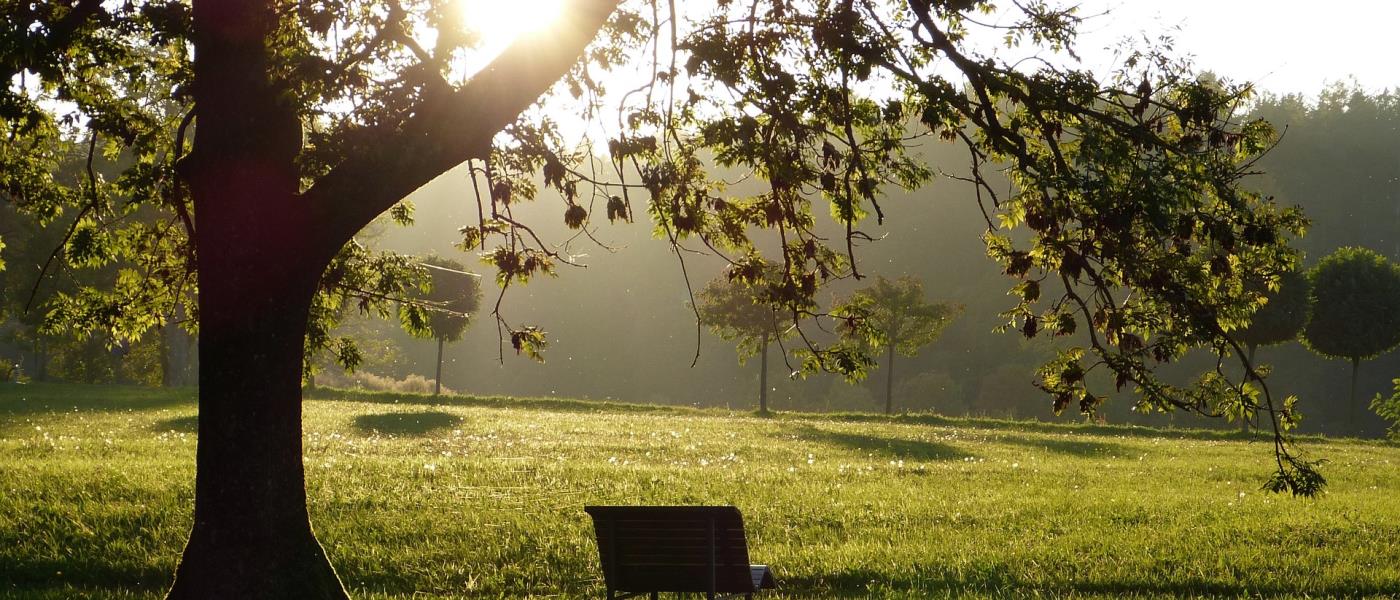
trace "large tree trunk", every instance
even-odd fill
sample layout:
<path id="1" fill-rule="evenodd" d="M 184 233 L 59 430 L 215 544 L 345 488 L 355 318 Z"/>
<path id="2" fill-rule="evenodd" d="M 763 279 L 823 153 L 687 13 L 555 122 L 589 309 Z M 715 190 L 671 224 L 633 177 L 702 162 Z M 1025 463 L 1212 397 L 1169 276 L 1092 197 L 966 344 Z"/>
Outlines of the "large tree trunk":
<path id="1" fill-rule="evenodd" d="M 200 329 L 199 418 L 193 527 L 168 597 L 173 600 L 338 599 L 348 598 L 310 527 L 306 506 L 301 439 L 301 380 L 305 330 L 311 301 L 324 268 L 343 241 L 320 234 L 327 217 L 299 196 L 300 181 L 295 159 L 302 146 L 299 118 L 271 77 L 266 54 L 277 17 L 271 2 L 194 1 L 196 134 L 193 152 L 179 165 L 194 200 Z"/>
<path id="2" fill-rule="evenodd" d="M 257 598 L 314 599 L 347 598 L 346 594 L 310 527 L 306 506 L 302 456 L 300 384 L 304 334 L 308 308 L 318 273 L 314 271 L 293 272 L 270 265 L 214 265 L 202 260 L 200 275 L 201 359 L 194 525 L 168 598 L 211 600 Z"/>
<path id="3" fill-rule="evenodd" d="M 892 395 L 894 376 L 894 368 L 896 356 L 893 339 L 891 340 L 887 354 L 887 376 L 886 387 L 885 410 L 885 415 L 891 415 L 893 411 Z"/>
<path id="4" fill-rule="evenodd" d="M 348 598 L 310 527 L 306 507 L 301 441 L 301 374 L 306 321 L 320 275 L 337 250 L 374 217 L 430 179 L 470 157 L 483 157 L 492 137 L 571 67 L 616 5 L 616 0 L 571 2 L 566 26 L 546 44 L 517 43 L 452 97 L 423 100 L 423 109 L 401 132 L 381 139 L 374 149 L 346 160 L 303 193 L 296 158 L 302 147 L 301 125 L 288 87 L 274 80 L 267 54 L 282 42 L 273 41 L 282 4 L 264 0 L 193 0 L 195 137 L 193 151 L 178 166 L 193 198 L 199 287 L 199 422 L 194 522 L 169 599 L 341 599 Z"/>
<path id="5" fill-rule="evenodd" d="M 768 414 L 767 396 L 768 388 L 767 380 L 768 372 L 769 336 L 765 333 L 762 338 L 761 345 L 762 345 L 760 369 L 760 381 L 759 412 L 764 415 Z"/>

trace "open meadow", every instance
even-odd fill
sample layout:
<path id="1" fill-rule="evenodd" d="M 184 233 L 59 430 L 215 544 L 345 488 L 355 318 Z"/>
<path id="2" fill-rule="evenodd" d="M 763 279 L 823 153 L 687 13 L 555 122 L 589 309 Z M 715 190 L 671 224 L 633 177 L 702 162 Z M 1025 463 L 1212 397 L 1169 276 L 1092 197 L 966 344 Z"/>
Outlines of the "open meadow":
<path id="1" fill-rule="evenodd" d="M 734 504 L 744 512 L 753 560 L 774 566 L 781 590 L 765 597 L 1076 597 L 1393 597 L 1400 594 L 1400 447 L 1346 440 L 1307 440 L 1304 449 L 1327 460 L 1328 493 L 1304 501 L 1259 491 L 1271 458 L 1269 443 L 1239 434 L 911 417 L 781 415 L 762 419 L 746 413 L 553 400 L 402 396 L 319 391 L 305 405 L 305 456 L 312 523 L 345 584 L 357 598 L 598 598 L 603 590 L 587 504 Z M 34 384 L 0 386 L 0 598 L 159 598 L 166 589 L 191 521 L 196 412 L 192 391 Z"/>

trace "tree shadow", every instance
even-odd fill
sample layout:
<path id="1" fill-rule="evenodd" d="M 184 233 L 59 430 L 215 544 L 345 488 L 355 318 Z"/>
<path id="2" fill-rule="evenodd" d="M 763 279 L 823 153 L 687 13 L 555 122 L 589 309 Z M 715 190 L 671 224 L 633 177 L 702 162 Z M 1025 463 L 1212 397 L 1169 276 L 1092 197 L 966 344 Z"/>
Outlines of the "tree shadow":
<path id="1" fill-rule="evenodd" d="M 1170 581 L 1149 578 L 1108 581 L 1084 581 L 1037 583 L 1022 581 L 1007 565 L 985 565 L 969 572 L 955 573 L 938 568 L 914 568 L 893 576 L 890 572 L 864 568 L 843 569 L 832 572 L 779 577 L 779 585 L 787 596 L 795 598 L 861 598 L 872 596 L 871 584 L 877 585 L 884 596 L 891 591 L 912 597 L 960 597 L 964 596 L 1019 597 L 1074 597 L 1082 595 L 1120 597 L 1237 598 L 1346 597 L 1392 597 L 1394 590 L 1386 588 L 1384 583 L 1371 582 L 1351 584 L 1333 583 L 1318 587 L 1309 582 L 1271 579 L 1243 582 L 1214 581 L 1200 578 Z"/>
<path id="2" fill-rule="evenodd" d="M 1093 457 L 1126 456 L 1132 453 L 1128 447 L 1120 444 L 1098 440 L 1074 439 L 1067 437 L 1032 437 L 1004 434 L 1000 434 L 992 437 L 987 441 L 995 443 L 1004 443 L 1022 446 L 1027 448 L 1044 450 L 1050 453 L 1061 454 L 1080 457 Z M 1064 434 L 1070 436 L 1075 434 Z"/>
<path id="3" fill-rule="evenodd" d="M 198 433 L 199 418 L 197 414 L 188 416 L 171 418 L 159 421 L 151 425 L 150 430 L 159 433 L 163 433 L 173 431 L 181 433 Z"/>
<path id="4" fill-rule="evenodd" d="M 172 566 L 160 564 L 131 564 L 105 560 L 100 555 L 86 556 L 69 556 L 57 559 L 45 558 L 22 558 L 17 564 L 7 565 L 7 570 L 0 573 L 0 598 L 61 598 L 66 600 L 88 598 L 98 599 L 160 597 L 154 595 L 170 587 Z"/>
<path id="5" fill-rule="evenodd" d="M 706 410 L 683 406 L 640 404 L 611 401 L 561 398 L 459 395 L 437 395 L 400 392 L 388 392 L 318 387 L 303 390 L 303 399 L 309 401 L 340 401 L 395 405 L 466 407 L 524 409 L 557 412 L 591 413 L 669 414 L 682 415 L 706 414 Z"/>
<path id="6" fill-rule="evenodd" d="M 961 460 L 972 455 L 957 447 L 939 442 L 872 435 L 828 430 L 809 425 L 798 427 L 796 433 L 799 439 L 870 453 L 875 453 L 887 458 L 929 462 L 934 461 Z"/>
<path id="7" fill-rule="evenodd" d="M 1082 434 L 1089 435 L 1138 438 L 1189 439 L 1215 441 L 1270 441 L 1269 436 L 1261 436 L 1256 432 L 1241 432 L 1237 425 L 1218 429 L 1196 428 L 1165 428 L 1133 424 L 1104 425 L 1072 422 L 1054 422 L 1029 419 L 1002 419 L 987 417 L 951 417 L 930 413 L 887 415 L 872 413 L 783 413 L 782 417 L 797 420 L 822 420 L 853 423 L 892 423 L 962 428 L 992 431 L 1011 431 L 1037 433 Z M 1294 435 L 1295 440 L 1318 444 L 1343 442 L 1347 440 L 1312 434 Z"/>
<path id="8" fill-rule="evenodd" d="M 197 389 L 188 387 L 176 388 L 161 388 L 131 385 L 55 383 L 39 382 L 23 384 L 0 384 L 0 415 L 25 416 L 47 413 L 82 411 L 140 411 L 184 405 L 193 405 L 197 399 Z"/>
<path id="9" fill-rule="evenodd" d="M 401 436 L 419 436 L 455 426 L 462 422 L 462 418 L 456 415 L 437 411 L 425 411 L 408 413 L 389 413 L 366 415 L 355 417 L 354 426 L 366 433 Z"/>

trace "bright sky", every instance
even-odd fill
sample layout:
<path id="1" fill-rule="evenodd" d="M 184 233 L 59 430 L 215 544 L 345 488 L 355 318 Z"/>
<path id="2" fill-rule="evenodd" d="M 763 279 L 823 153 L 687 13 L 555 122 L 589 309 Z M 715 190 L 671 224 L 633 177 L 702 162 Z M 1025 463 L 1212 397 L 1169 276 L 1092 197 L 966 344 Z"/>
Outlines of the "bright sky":
<path id="1" fill-rule="evenodd" d="M 1400 89 L 1400 0 L 1114 0 L 1052 0 L 1054 4 L 1080 3 L 1080 14 L 1089 18 L 1081 28 L 1076 50 L 1090 68 L 1103 75 L 1112 70 L 1116 49 L 1125 38 L 1134 38 L 1140 44 L 1144 35 L 1154 40 L 1165 33 L 1175 38 L 1175 54 L 1192 56 L 1198 70 L 1209 70 L 1235 81 L 1252 81 L 1262 90 L 1280 94 L 1299 93 L 1312 97 L 1329 84 L 1352 79 L 1368 90 Z M 462 0 L 463 17 L 483 34 L 485 44 L 465 72 L 476 71 L 518 35 L 550 26 L 562 0 Z M 704 13 L 712 7 L 711 0 L 693 2 L 685 8 Z M 988 50 L 994 50 L 998 39 L 987 37 Z M 634 85 L 617 84 L 615 89 L 631 89 Z M 566 137 L 575 138 L 579 132 L 567 132 Z M 620 71 L 613 77 L 629 77 Z"/>
<path id="2" fill-rule="evenodd" d="M 1392 0 L 1125 0 L 1080 0 L 1084 16 L 1110 10 L 1110 15 L 1091 20 L 1084 28 L 1079 47 L 1087 62 L 1095 60 L 1088 55 L 1138 31 L 1154 34 L 1179 27 L 1175 34 L 1177 52 L 1194 55 L 1198 68 L 1211 70 L 1234 79 L 1253 81 L 1262 89 L 1278 93 L 1302 92 L 1311 96 L 1330 82 L 1344 81 L 1352 76 L 1366 89 L 1400 88 L 1400 1 Z M 1106 60 L 1107 53 L 1099 53 L 1099 60 Z"/>

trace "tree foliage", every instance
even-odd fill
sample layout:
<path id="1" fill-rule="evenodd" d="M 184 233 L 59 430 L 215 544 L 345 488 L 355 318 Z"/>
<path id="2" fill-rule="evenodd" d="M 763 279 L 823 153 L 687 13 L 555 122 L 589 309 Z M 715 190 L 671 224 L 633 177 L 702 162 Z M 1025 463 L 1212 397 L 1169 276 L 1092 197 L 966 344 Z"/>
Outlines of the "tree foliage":
<path id="1" fill-rule="evenodd" d="M 1312 289 L 1312 315 L 1303 333 L 1304 343 L 1312 350 L 1326 357 L 1362 360 L 1373 358 L 1400 345 L 1400 268 L 1372 250 L 1356 247 L 1343 247 L 1325 258 L 1307 273 Z"/>
<path id="2" fill-rule="evenodd" d="M 1250 347 L 1276 345 L 1296 339 L 1307 322 L 1309 315 L 1311 290 L 1306 273 L 1299 271 L 1292 271 L 1279 278 L 1276 290 L 1269 290 L 1262 284 L 1255 284 L 1256 289 L 1263 289 L 1266 302 L 1249 317 L 1248 325 L 1235 332 L 1236 339 Z"/>
<path id="3" fill-rule="evenodd" d="M 868 334 L 865 341 L 873 351 L 880 352 L 891 348 L 906 357 L 914 357 L 920 348 L 935 341 L 962 308 L 950 304 L 927 302 L 922 282 L 915 278 L 906 276 L 891 281 L 879 275 L 873 284 L 854 293 L 842 303 L 837 310 L 840 314 L 866 320 L 867 326 L 861 330 Z"/>
<path id="4" fill-rule="evenodd" d="M 428 270 L 431 280 L 431 288 L 423 297 L 423 305 L 405 303 L 406 311 L 408 306 L 421 306 L 427 313 L 426 329 L 418 330 L 410 329 L 410 333 L 447 342 L 459 341 L 479 309 L 481 298 L 479 278 L 467 272 L 465 265 L 453 259 L 436 256 L 428 256 L 423 259 L 422 264 Z"/>
<path id="5" fill-rule="evenodd" d="M 1371 404 L 1372 410 L 1377 414 L 1391 423 L 1387 433 L 1392 440 L 1400 441 L 1400 377 L 1392 381 L 1395 387 L 1395 393 L 1387 399 L 1378 394 L 1376 395 Z"/>
<path id="6" fill-rule="evenodd" d="M 1393 260 L 1400 260 L 1400 239 L 1393 233 L 1400 229 L 1400 214 L 1395 210 L 1400 194 L 1390 176 L 1400 155 L 1400 95 L 1392 90 L 1369 91 L 1354 82 L 1339 82 L 1321 91 L 1315 99 L 1299 95 L 1261 97 L 1250 115 L 1287 126 L 1286 136 L 1257 164 L 1263 172 L 1260 191 L 1277 195 L 1283 201 L 1301 204 L 1312 223 L 1307 236 L 1298 241 L 1298 247 L 1311 256 L 1322 256 L 1348 244 L 1371 248 Z"/>
<path id="7" fill-rule="evenodd" d="M 735 342 L 741 364 L 765 350 L 766 345 L 783 337 L 785 325 L 783 315 L 770 306 L 757 299 L 749 288 L 722 275 L 711 281 L 697 293 L 697 309 L 701 323 L 722 339 Z"/>
<path id="8" fill-rule="evenodd" d="M 886 366 L 885 413 L 890 414 L 894 411 L 893 405 L 896 352 L 907 357 L 914 357 L 921 347 L 933 342 L 961 308 L 946 304 L 926 302 L 922 282 L 916 278 L 906 276 L 892 282 L 880 275 L 874 284 L 858 291 L 837 306 L 833 313 L 860 325 L 847 330 L 861 333 L 859 341 L 875 353 L 882 351 L 887 355 Z"/>

